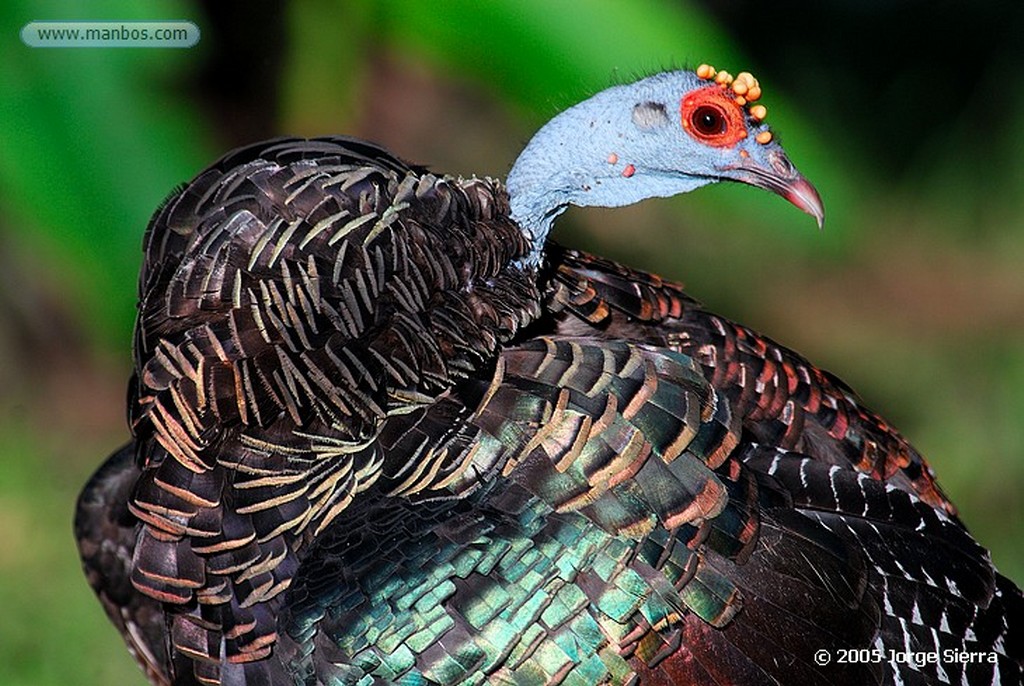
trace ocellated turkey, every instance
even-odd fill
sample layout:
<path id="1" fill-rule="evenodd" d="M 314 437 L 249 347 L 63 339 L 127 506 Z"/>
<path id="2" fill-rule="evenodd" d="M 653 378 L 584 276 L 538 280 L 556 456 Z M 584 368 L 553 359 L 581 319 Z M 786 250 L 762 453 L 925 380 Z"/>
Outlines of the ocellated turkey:
<path id="1" fill-rule="evenodd" d="M 570 205 L 620 206 L 725 180 L 767 188 L 823 221 L 822 201 L 771 137 L 756 80 L 700 67 L 611 88 L 555 117 L 528 144 L 506 180 L 452 178 L 406 163 L 372 143 L 350 138 L 280 139 L 231 151 L 160 206 L 147 229 L 128 408 L 133 440 L 102 465 L 80 496 L 75 527 L 88 580 L 150 680 L 157 684 L 1018 684 L 1022 682 L 1022 592 L 993 568 L 988 553 L 971 538 L 919 453 L 836 377 L 754 331 L 707 311 L 672 281 L 549 242 L 552 220 Z"/>

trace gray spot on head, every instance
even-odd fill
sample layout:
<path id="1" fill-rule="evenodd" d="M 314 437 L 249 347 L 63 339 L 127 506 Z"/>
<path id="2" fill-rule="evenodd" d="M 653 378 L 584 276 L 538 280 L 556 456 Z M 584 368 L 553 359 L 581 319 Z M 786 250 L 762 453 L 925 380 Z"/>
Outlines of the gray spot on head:
<path id="1" fill-rule="evenodd" d="M 669 120 L 666 111 L 665 104 L 649 101 L 636 104 L 633 109 L 632 118 L 633 122 L 641 129 L 649 129 L 660 128 L 668 124 Z"/>

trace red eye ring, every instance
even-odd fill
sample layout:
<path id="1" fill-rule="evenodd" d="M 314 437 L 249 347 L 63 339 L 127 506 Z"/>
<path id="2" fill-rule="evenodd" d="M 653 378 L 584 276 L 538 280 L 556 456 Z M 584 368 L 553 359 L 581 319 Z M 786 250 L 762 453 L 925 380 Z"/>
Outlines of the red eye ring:
<path id="1" fill-rule="evenodd" d="M 719 86 L 713 85 L 693 91 L 684 97 L 680 103 L 681 125 L 697 141 L 715 147 L 731 147 L 747 136 L 747 128 L 743 108 L 739 105 Z"/>

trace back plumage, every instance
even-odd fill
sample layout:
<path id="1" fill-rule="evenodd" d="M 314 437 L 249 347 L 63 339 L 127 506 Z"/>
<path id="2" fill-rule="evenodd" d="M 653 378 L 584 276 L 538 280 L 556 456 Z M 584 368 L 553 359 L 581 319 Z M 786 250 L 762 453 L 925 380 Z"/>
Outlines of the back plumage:
<path id="1" fill-rule="evenodd" d="M 152 682 L 158 684 L 642 684 L 1021 683 L 1024 599 L 961 525 L 922 456 L 840 382 L 775 342 L 707 311 L 672 282 L 546 241 L 552 220 L 569 204 L 619 204 L 681 192 L 723 178 L 768 188 L 822 220 L 821 202 L 767 133 L 752 77 L 724 78 L 706 70 L 665 74 L 604 92 L 553 120 L 527 148 L 504 187 L 497 180 L 445 178 L 406 164 L 371 143 L 346 138 L 282 139 L 234 151 L 198 176 L 158 209 L 147 232 L 129 409 L 134 440 L 98 470 L 79 500 L 75 529 L 89 581 Z M 586 145 L 553 145 L 582 124 Z M 629 130 L 611 141 L 601 139 L 604 128 Z"/>

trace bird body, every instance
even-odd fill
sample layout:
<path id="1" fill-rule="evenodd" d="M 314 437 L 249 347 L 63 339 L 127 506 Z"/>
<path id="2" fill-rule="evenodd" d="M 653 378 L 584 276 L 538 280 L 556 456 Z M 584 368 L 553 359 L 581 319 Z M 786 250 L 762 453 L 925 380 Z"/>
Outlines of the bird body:
<path id="1" fill-rule="evenodd" d="M 195 178 L 157 210 L 147 232 L 129 409 L 134 440 L 100 467 L 80 497 L 75 527 L 87 577 L 148 676 L 156 684 L 615 684 L 1020 683 L 1024 658 L 1020 622 L 1024 601 L 965 530 L 921 455 L 837 379 L 763 336 L 707 311 L 675 283 L 548 242 L 552 219 L 569 205 L 618 205 L 681 192 L 722 179 L 766 187 L 822 220 L 821 202 L 767 133 L 750 78 L 724 79 L 700 71 L 669 73 L 611 89 L 557 117 L 529 144 L 507 180 L 447 178 L 407 164 L 375 145 L 350 138 L 282 139 L 235 150 Z M 929 652 L 979 657 L 915 664 L 897 656 Z"/>

